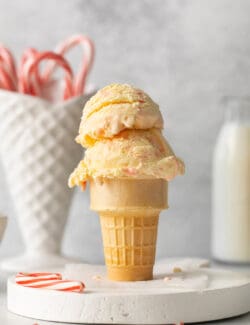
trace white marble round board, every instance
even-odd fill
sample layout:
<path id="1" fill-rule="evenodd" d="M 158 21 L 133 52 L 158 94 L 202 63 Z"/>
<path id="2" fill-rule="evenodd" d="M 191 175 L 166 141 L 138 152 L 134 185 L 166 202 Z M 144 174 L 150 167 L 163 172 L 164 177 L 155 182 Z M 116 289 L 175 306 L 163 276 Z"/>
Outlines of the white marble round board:
<path id="1" fill-rule="evenodd" d="M 113 282 L 106 279 L 104 266 L 100 266 L 83 264 L 67 265 L 63 274 L 65 278 L 84 281 L 86 289 L 83 293 L 75 293 L 29 288 L 17 285 L 13 277 L 8 279 L 8 309 L 12 312 L 24 316 L 43 320 L 87 324 L 171 324 L 207 321 L 233 317 L 250 311 L 250 280 L 248 276 L 233 272 L 205 267 L 206 263 L 199 260 L 181 259 L 177 259 L 170 262 L 155 265 L 154 280 L 143 282 Z"/>

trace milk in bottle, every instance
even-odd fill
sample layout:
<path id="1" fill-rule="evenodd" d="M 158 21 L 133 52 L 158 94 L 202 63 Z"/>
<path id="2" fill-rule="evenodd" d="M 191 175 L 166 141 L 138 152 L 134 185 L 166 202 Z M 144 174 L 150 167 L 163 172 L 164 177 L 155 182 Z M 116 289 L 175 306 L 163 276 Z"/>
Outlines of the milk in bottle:
<path id="1" fill-rule="evenodd" d="M 215 149 L 214 155 L 213 166 L 212 208 L 213 219 L 212 220 L 212 253 L 214 257 L 220 260 L 230 262 L 250 263 L 250 98 L 231 98 L 227 100 L 227 118 L 220 132 Z"/>

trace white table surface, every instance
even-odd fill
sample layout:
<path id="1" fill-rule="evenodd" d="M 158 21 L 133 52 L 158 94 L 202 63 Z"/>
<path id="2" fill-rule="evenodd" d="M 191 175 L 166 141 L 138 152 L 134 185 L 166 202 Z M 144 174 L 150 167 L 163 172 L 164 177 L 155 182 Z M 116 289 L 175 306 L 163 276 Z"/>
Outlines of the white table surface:
<path id="1" fill-rule="evenodd" d="M 7 273 L 0 272 L 0 325 L 46 325 L 50 324 L 51 325 L 66 325 L 70 323 L 49 322 L 22 317 L 11 313 L 7 311 L 6 304 L 6 282 L 8 275 Z M 211 324 L 211 325 L 215 324 L 224 325 L 226 324 L 231 325 L 246 324 L 250 325 L 250 312 L 248 314 L 233 318 L 220 321 L 211 322 L 207 323 L 201 323 L 204 324 Z M 235 268 L 237 271 L 242 270 L 245 272 L 250 273 L 250 268 Z"/>

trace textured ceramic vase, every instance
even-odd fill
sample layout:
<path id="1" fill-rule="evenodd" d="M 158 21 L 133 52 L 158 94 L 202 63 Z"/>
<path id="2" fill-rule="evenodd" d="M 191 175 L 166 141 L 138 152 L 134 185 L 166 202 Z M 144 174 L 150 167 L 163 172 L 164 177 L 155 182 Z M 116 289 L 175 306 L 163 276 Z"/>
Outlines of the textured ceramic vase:
<path id="1" fill-rule="evenodd" d="M 25 243 L 26 253 L 22 256 L 3 261 L 2 268 L 10 270 L 17 270 L 36 269 L 64 265 L 67 260 L 60 255 L 61 242 L 70 206 L 72 193 L 68 188 L 67 183 L 68 177 L 81 158 L 82 153 L 74 141 L 76 135 L 84 104 L 89 96 L 75 98 L 57 104 L 53 104 L 39 98 L 0 90 L 0 150 L 7 180 L 15 208 L 21 232 Z"/>

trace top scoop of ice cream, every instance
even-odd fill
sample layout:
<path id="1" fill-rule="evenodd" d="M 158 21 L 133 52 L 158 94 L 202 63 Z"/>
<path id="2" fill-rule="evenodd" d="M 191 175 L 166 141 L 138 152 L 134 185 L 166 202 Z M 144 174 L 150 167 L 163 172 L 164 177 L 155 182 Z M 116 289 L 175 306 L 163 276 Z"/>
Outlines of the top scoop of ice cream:
<path id="1" fill-rule="evenodd" d="M 111 84 L 98 91 L 85 105 L 78 135 L 76 141 L 86 147 L 92 146 L 95 142 L 104 138 L 111 138 L 117 135 L 122 131 L 128 129 L 137 129 L 144 130 L 154 128 L 163 129 L 163 119 L 158 106 L 148 95 L 141 90 L 126 84 Z"/>

